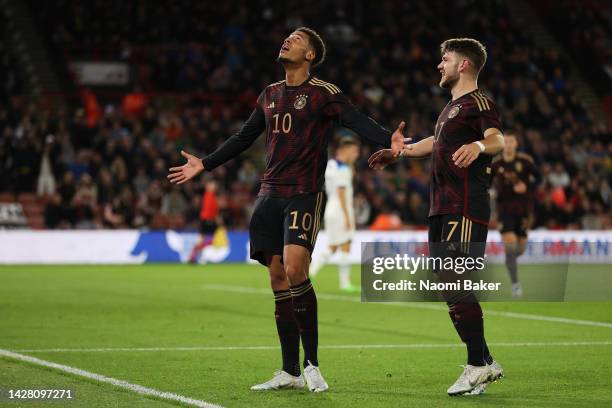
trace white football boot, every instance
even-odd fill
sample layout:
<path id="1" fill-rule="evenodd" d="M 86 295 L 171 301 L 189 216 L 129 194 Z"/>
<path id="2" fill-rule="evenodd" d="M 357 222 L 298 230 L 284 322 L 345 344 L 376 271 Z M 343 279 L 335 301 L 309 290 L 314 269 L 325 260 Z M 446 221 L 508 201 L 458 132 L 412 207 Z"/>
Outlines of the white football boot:
<path id="1" fill-rule="evenodd" d="M 258 391 L 272 390 L 291 389 L 303 389 L 305 386 L 305 381 L 302 375 L 298 376 L 294 376 L 284 371 L 280 370 L 275 372 L 273 378 L 268 381 L 264 383 L 255 385 L 251 387 L 251 390 Z"/>
<path id="2" fill-rule="evenodd" d="M 308 366 L 304 368 L 304 375 L 308 388 L 312 392 L 324 392 L 329 388 L 328 385 L 323 378 L 320 371 L 319 367 L 311 365 L 310 361 Z"/>
<path id="3" fill-rule="evenodd" d="M 489 378 L 489 380 L 483 383 L 476 386 L 468 395 L 479 395 L 484 393 L 488 385 L 496 381 L 504 376 L 503 372 L 503 368 L 501 366 L 497 361 L 493 360 L 492 364 L 488 365 L 491 371 Z"/>
<path id="4" fill-rule="evenodd" d="M 518 282 L 512 284 L 512 296 L 515 297 L 522 297 L 523 295 L 523 290 L 522 285 Z"/>
<path id="5" fill-rule="evenodd" d="M 460 395 L 471 392 L 476 386 L 485 382 L 490 378 L 491 372 L 490 366 L 486 365 L 482 366 L 478 366 L 466 365 L 463 372 L 452 386 L 446 392 L 451 396 Z"/>

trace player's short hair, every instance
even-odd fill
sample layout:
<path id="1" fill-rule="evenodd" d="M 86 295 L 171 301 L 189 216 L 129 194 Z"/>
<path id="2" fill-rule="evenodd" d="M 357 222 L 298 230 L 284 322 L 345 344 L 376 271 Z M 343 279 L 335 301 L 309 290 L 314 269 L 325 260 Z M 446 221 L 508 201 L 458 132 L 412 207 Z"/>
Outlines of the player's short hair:
<path id="1" fill-rule="evenodd" d="M 314 50 L 315 56 L 311 64 L 313 68 L 319 65 L 324 61 L 326 54 L 326 47 L 324 41 L 316 31 L 310 28 L 306 27 L 301 27 L 295 30 L 305 33 L 308 37 L 309 43 Z"/>
<path id="2" fill-rule="evenodd" d="M 481 71 L 485 64 L 487 59 L 487 52 L 485 46 L 477 40 L 470 38 L 456 38 L 452 39 L 449 39 L 443 42 L 440 46 L 440 51 L 442 55 L 447 52 L 456 52 L 466 57 L 474 66 L 477 74 Z"/>
<path id="3" fill-rule="evenodd" d="M 337 145 L 337 149 L 339 149 L 346 146 L 353 146 L 353 145 L 358 147 L 361 145 L 360 144 L 359 140 L 352 136 L 343 136 L 338 140 Z"/>

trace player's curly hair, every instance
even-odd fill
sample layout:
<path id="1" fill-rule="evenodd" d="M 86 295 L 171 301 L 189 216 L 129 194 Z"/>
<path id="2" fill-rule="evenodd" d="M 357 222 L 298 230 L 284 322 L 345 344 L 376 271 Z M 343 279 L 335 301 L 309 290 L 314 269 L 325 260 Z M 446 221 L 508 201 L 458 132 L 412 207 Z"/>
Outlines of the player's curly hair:
<path id="1" fill-rule="evenodd" d="M 295 30 L 307 34 L 309 42 L 315 53 L 315 57 L 312 62 L 311 65 L 313 68 L 319 65 L 324 61 L 326 54 L 326 47 L 324 41 L 316 31 L 308 27 L 301 27 Z"/>
<path id="2" fill-rule="evenodd" d="M 440 50 L 442 55 L 447 52 L 456 52 L 466 57 L 473 64 L 477 74 L 481 71 L 485 64 L 487 59 L 487 52 L 485 46 L 477 40 L 470 38 L 456 38 L 452 39 L 449 39 L 443 42 L 440 46 Z"/>

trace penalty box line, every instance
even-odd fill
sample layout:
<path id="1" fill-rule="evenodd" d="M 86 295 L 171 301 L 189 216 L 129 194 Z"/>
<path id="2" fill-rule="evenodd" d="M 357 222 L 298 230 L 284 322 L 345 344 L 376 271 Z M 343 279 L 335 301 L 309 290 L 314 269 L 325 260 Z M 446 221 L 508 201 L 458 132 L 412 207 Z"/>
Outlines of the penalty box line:
<path id="1" fill-rule="evenodd" d="M 63 348 L 29 349 L 16 350 L 13 352 L 24 353 L 93 353 L 116 352 L 154 352 L 177 351 L 237 351 L 278 350 L 280 346 L 195 346 L 193 347 L 151 347 L 125 348 Z M 319 345 L 319 349 L 416 349 L 439 348 L 462 348 L 466 346 L 462 343 L 415 343 L 411 344 L 357 344 L 335 345 Z M 592 346 L 612 346 L 612 340 L 606 341 L 566 342 L 512 342 L 490 343 L 489 345 L 493 347 L 569 347 Z"/>
<path id="2" fill-rule="evenodd" d="M 568 324 L 608 328 L 612 328 L 612 323 L 559 317 L 513 312 L 508 312 L 493 310 L 486 310 L 483 314 L 490 316 L 498 316 L 510 318 Z M 226 285 L 211 284 L 203 286 L 203 289 L 227 292 L 254 294 L 271 296 L 271 291 L 268 289 Z M 402 307 L 441 311 L 446 311 L 447 307 L 434 304 L 410 302 L 370 302 L 367 304 L 374 304 L 388 306 Z M 362 303 L 360 297 L 322 293 L 317 293 L 317 298 L 324 300 L 331 300 L 358 303 Z"/>
<path id="3" fill-rule="evenodd" d="M 71 374 L 72 375 L 85 378 L 112 385 L 142 395 L 155 397 L 161 399 L 178 402 L 196 407 L 207 408 L 221 408 L 221 406 L 204 401 L 195 399 L 170 392 L 161 391 L 125 381 L 87 371 L 73 367 L 39 359 L 38 358 L 13 352 L 8 350 L 0 349 L 0 356 L 15 360 L 29 363 L 35 365 L 49 368 Z"/>

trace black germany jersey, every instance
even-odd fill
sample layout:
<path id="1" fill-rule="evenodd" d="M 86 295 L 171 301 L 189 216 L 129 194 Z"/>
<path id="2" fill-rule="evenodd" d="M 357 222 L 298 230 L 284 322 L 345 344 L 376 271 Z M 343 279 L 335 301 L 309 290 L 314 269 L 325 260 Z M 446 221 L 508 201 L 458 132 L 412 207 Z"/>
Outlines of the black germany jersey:
<path id="1" fill-rule="evenodd" d="M 331 130 L 336 123 L 353 130 L 362 137 L 380 146 L 390 147 L 391 133 L 371 119 L 359 112 L 337 86 L 320 80 L 312 76 L 299 86 L 288 86 L 282 81 L 269 85 L 259 96 L 254 110 L 239 132 L 228 140 L 212 154 L 203 159 L 205 169 L 210 170 L 232 158 L 250 146 L 261 133 L 265 131 L 266 137 L 266 169 L 261 179 L 261 188 L 259 194 L 280 197 L 290 197 L 298 194 L 322 191 L 327 160 L 327 148 Z"/>
<path id="2" fill-rule="evenodd" d="M 539 178 L 539 173 L 535 165 L 532 157 L 522 152 L 518 152 L 513 160 L 507 161 L 501 156 L 493 161 L 493 170 L 494 184 L 497 194 L 497 211 L 501 214 L 524 215 L 532 212 L 534 207 L 534 193 L 535 187 Z M 525 193 L 516 193 L 514 189 L 515 185 L 521 181 L 526 184 L 527 190 Z"/>
<path id="3" fill-rule="evenodd" d="M 433 172 L 430 193 L 430 216 L 446 214 L 457 214 L 462 215 L 475 222 L 488 224 L 490 216 L 489 190 L 491 178 L 491 166 L 492 156 L 481 153 L 476 160 L 466 168 L 460 168 L 455 165 L 451 156 L 463 145 L 484 139 L 484 132 L 491 127 L 501 129 L 499 114 L 492 100 L 477 89 L 448 103 L 439 116 L 435 129 L 432 157 L 433 161 L 432 168 Z"/>

